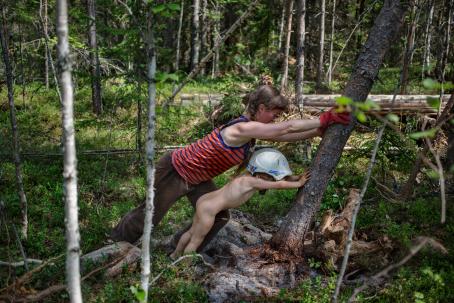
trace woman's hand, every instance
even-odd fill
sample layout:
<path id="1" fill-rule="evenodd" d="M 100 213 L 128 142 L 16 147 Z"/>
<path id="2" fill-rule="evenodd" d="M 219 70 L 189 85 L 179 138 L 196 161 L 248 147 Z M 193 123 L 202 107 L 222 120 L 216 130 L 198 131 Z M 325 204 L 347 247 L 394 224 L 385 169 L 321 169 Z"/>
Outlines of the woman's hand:
<path id="1" fill-rule="evenodd" d="M 299 176 L 299 178 L 298 182 L 300 183 L 300 187 L 304 186 L 304 185 L 310 178 L 310 171 L 307 171 L 305 172 Z"/>

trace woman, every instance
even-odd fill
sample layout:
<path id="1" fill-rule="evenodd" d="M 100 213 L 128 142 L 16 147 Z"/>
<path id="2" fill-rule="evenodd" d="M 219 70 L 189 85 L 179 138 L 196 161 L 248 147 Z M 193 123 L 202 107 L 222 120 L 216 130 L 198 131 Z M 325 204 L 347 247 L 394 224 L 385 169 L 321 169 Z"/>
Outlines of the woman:
<path id="1" fill-rule="evenodd" d="M 321 135 L 330 124 L 337 123 L 347 124 L 351 121 L 349 114 L 343 113 L 338 114 L 333 111 L 325 112 L 317 119 L 309 120 L 302 120 L 298 119 L 275 123 L 271 123 L 282 113 L 287 110 L 288 100 L 280 94 L 278 90 L 270 86 L 263 85 L 245 97 L 248 102 L 245 114 L 214 130 L 205 137 L 190 145 L 165 154 L 156 164 L 155 181 L 154 185 L 155 189 L 153 223 L 154 227 L 159 223 L 170 208 L 180 197 L 187 196 L 194 208 L 198 199 L 203 195 L 217 189 L 213 182 L 212 178 L 239 164 L 247 163 L 249 152 L 253 147 L 256 139 L 275 141 L 297 141 Z M 126 214 L 113 230 L 111 236 L 113 240 L 120 241 L 136 242 L 143 233 L 145 204 L 143 204 Z M 198 249 L 199 252 L 217 233 L 229 220 L 228 210 L 223 210 L 217 214 L 213 226 Z"/>

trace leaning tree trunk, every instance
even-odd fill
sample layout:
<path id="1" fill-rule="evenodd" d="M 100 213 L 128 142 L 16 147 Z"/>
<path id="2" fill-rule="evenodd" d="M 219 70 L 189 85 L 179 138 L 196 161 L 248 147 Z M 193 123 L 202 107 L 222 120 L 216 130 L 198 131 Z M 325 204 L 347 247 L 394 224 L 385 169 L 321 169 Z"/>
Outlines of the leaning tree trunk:
<path id="1" fill-rule="evenodd" d="M 415 39 L 414 38 L 416 31 L 416 24 L 417 20 L 416 15 L 417 1 L 414 1 L 412 5 L 411 15 L 411 19 L 408 28 L 407 40 L 405 53 L 403 57 L 402 80 L 400 91 L 400 94 L 407 94 L 408 77 L 409 69 L 411 63 L 411 59 L 414 47 L 414 43 Z"/>
<path id="2" fill-rule="evenodd" d="M 66 253 L 66 276 L 67 288 L 71 302 L 82 302 L 80 271 L 80 247 L 79 242 L 80 238 L 78 220 L 77 172 L 77 163 L 73 108 L 73 89 L 71 75 L 72 64 L 70 57 L 68 26 L 68 11 L 66 0 L 57 0 L 57 36 L 58 40 L 57 49 L 57 65 L 59 68 L 59 81 L 62 91 L 62 116 L 63 138 L 64 166 L 63 176 L 64 180 L 64 189 L 65 211 L 66 233 L 67 248 Z"/>
<path id="3" fill-rule="evenodd" d="M 284 48 L 283 69 L 281 83 L 281 92 L 285 90 L 287 86 L 288 80 L 288 63 L 290 46 L 291 36 L 292 21 L 293 11 L 293 0 L 287 0 L 286 4 L 287 18 L 285 29 L 286 35 L 286 39 Z"/>
<path id="4" fill-rule="evenodd" d="M 90 65 L 92 81 L 92 103 L 93 111 L 96 115 L 100 115 L 102 112 L 101 85 L 100 80 L 100 66 L 96 34 L 96 17 L 95 0 L 87 0 L 88 14 L 89 30 L 88 30 L 90 54 Z"/>
<path id="5" fill-rule="evenodd" d="M 319 32 L 320 30 L 319 47 L 319 53 L 317 73 L 316 88 L 320 88 L 322 87 L 323 75 L 324 53 L 325 27 L 325 0 L 321 0 L 320 3 L 320 27 Z"/>
<path id="6" fill-rule="evenodd" d="M 153 226 L 152 220 L 154 209 L 154 177 L 155 169 L 153 164 L 153 160 L 155 152 L 154 147 L 155 119 L 156 81 L 155 83 L 156 67 L 156 59 L 155 46 L 153 32 L 152 14 L 149 12 L 147 20 L 147 58 L 148 102 L 148 124 L 146 146 L 146 161 L 147 183 L 147 189 L 145 205 L 144 231 L 142 239 L 142 261 L 141 284 L 142 288 L 145 292 L 145 298 L 144 302 L 147 302 L 149 281 L 151 269 L 150 258 L 150 248 L 151 234 Z"/>
<path id="7" fill-rule="evenodd" d="M 199 34 L 200 20 L 199 22 L 200 6 L 200 0 L 194 0 L 193 3 L 193 16 L 192 20 L 191 39 L 191 70 L 195 69 L 199 62 L 200 43 Z"/>
<path id="8" fill-rule="evenodd" d="M 424 80 L 425 74 L 429 69 L 431 52 L 431 29 L 434 11 L 434 0 L 430 0 L 428 6 L 429 4 L 429 13 L 427 19 L 425 31 L 425 43 L 423 55 L 422 80 L 423 78 Z"/>
<path id="9" fill-rule="evenodd" d="M 297 63 L 296 72 L 295 93 L 296 104 L 302 112 L 303 108 L 303 91 L 304 71 L 305 51 L 304 53 L 305 45 L 305 26 L 306 4 L 306 0 L 297 0 L 297 17 L 298 21 L 297 30 L 297 44 L 296 57 Z"/>
<path id="10" fill-rule="evenodd" d="M 310 226 L 313 215 L 319 210 L 321 201 L 329 180 L 339 160 L 343 149 L 350 134 L 354 127 L 355 121 L 346 127 L 339 125 L 331 126 L 326 132 L 311 166 L 312 177 L 304 187 L 299 190 L 294 204 L 282 223 L 279 230 L 273 236 L 271 243 L 277 249 L 290 254 L 301 256 L 303 252 L 303 246 L 305 235 Z M 397 36 L 402 25 L 404 16 L 408 6 L 397 0 L 386 0 L 371 30 L 367 41 L 357 61 L 349 81 L 343 94 L 356 102 L 362 102 L 366 99 L 375 80 L 386 53 Z"/>
<path id="11" fill-rule="evenodd" d="M 10 112 L 10 116 L 12 132 L 13 153 L 15 166 L 15 173 L 21 210 L 21 233 L 22 237 L 27 238 L 28 224 L 28 212 L 27 210 L 28 206 L 23 183 L 20 153 L 19 135 L 17 125 L 14 100 L 13 73 L 9 55 L 8 36 L 8 32 L 6 18 L 4 8 L 1 8 L 2 24 L 0 31 L 0 39 L 2 50 L 2 54 L 5 67 L 6 80 L 8 92 L 8 97 Z"/>
<path id="12" fill-rule="evenodd" d="M 332 16 L 331 23 L 331 33 L 330 46 L 329 57 L 328 76 L 328 85 L 331 85 L 332 79 L 332 74 L 333 54 L 334 37 L 335 27 L 335 20 L 336 4 L 336 0 L 333 0 Z"/>

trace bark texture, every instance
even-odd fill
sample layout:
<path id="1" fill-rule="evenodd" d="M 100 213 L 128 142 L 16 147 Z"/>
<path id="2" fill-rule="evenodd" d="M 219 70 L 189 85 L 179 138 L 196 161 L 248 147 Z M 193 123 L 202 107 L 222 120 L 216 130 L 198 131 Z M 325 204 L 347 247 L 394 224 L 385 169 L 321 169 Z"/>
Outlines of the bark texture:
<path id="1" fill-rule="evenodd" d="M 200 0 L 194 0 L 193 3 L 193 16 L 192 20 L 191 39 L 191 70 L 195 69 L 199 62 L 200 42 L 199 36 L 200 32 L 200 28 L 199 30 L 200 24 Z"/>
<path id="2" fill-rule="evenodd" d="M 346 142 L 354 126 L 355 120 L 346 127 L 338 125 L 331 126 L 326 132 L 311 166 L 312 176 L 304 188 L 299 190 L 293 206 L 283 221 L 279 230 L 273 236 L 271 242 L 274 247 L 284 252 L 295 255 L 302 255 L 305 235 L 309 228 L 313 216 L 319 209 L 321 201 L 329 180 L 334 171 Z M 407 4 L 390 0 L 385 2 L 371 30 L 367 41 L 357 61 L 349 81 L 343 94 L 357 102 L 363 102 L 367 97 L 377 75 L 386 53 L 398 35 L 402 26 L 404 16 L 408 8 Z"/>
<path id="3" fill-rule="evenodd" d="M 90 66 L 92 81 L 92 101 L 93 111 L 96 115 L 100 115 L 102 112 L 101 85 L 100 78 L 100 66 L 98 50 L 96 33 L 96 17 L 95 0 L 88 0 L 87 4 L 89 24 L 88 37 L 90 52 Z"/>
<path id="4" fill-rule="evenodd" d="M 286 4 L 287 18 L 286 27 L 285 25 L 286 31 L 286 39 L 284 47 L 283 71 L 281 82 L 281 91 L 284 91 L 286 89 L 288 82 L 288 66 L 290 46 L 291 36 L 292 21 L 293 11 L 293 0 L 287 0 Z"/>
<path id="5" fill-rule="evenodd" d="M 316 87 L 319 88 L 322 86 L 323 76 L 324 54 L 325 32 L 325 0 L 321 0 L 320 3 L 320 28 L 319 49 L 319 53 L 317 73 L 317 78 Z"/>
<path id="6" fill-rule="evenodd" d="M 28 206 L 23 184 L 22 172 L 20 154 L 19 135 L 16 116 L 14 100 L 13 76 L 13 72 L 9 54 L 9 48 L 7 40 L 8 32 L 4 8 L 1 9 L 2 22 L 0 30 L 0 39 L 3 59 L 5 67 L 6 79 L 8 94 L 8 98 L 10 113 L 10 117 L 12 133 L 13 155 L 15 167 L 15 175 L 21 210 L 21 233 L 22 237 L 26 238 L 28 229 L 28 212 L 27 210 Z"/>
<path id="7" fill-rule="evenodd" d="M 301 111 L 303 110 L 303 85 L 304 77 L 305 47 L 305 27 L 306 5 L 306 0 L 297 0 L 297 17 L 298 21 L 297 30 L 297 51 L 296 49 L 297 57 L 296 78 L 295 89 L 296 105 L 299 106 Z"/>
<path id="8" fill-rule="evenodd" d="M 70 57 L 68 25 L 68 9 L 66 0 L 57 0 L 57 36 L 58 40 L 57 49 L 59 73 L 59 81 L 62 91 L 62 115 L 63 137 L 64 161 L 64 169 L 63 173 L 64 183 L 65 214 L 66 236 L 67 247 L 66 254 L 66 280 L 67 288 L 71 302 L 82 302 L 80 270 L 80 247 L 79 243 L 80 239 L 78 220 L 77 170 L 77 164 L 73 108 L 73 88 L 71 74 L 72 65 Z"/>
<path id="9" fill-rule="evenodd" d="M 152 219 L 154 210 L 154 178 L 155 170 L 153 160 L 155 152 L 154 145 L 155 125 L 156 83 L 155 79 L 156 71 L 156 57 L 152 18 L 151 12 L 149 12 L 148 19 L 147 51 L 148 61 L 147 67 L 148 89 L 148 124 L 146 146 L 146 161 L 147 183 L 147 189 L 145 205 L 145 214 L 144 231 L 142 241 L 142 263 L 141 284 L 142 288 L 145 292 L 145 302 L 147 302 L 149 281 L 151 271 L 150 254 L 150 246 L 151 234 L 153 227 Z"/>

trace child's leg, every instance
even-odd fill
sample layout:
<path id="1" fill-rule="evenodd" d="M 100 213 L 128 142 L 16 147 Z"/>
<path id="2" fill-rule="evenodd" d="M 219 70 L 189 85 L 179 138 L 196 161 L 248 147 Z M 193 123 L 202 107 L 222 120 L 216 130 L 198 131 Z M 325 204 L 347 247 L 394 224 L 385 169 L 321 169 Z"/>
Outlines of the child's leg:
<path id="1" fill-rule="evenodd" d="M 192 227 L 180 237 L 179 241 L 175 250 L 170 256 L 170 258 L 174 259 L 182 254 L 189 241 L 191 240 L 192 234 Z"/>
<path id="2" fill-rule="evenodd" d="M 197 249 L 203 241 L 205 237 L 211 229 L 214 223 L 216 214 L 212 214 L 212 210 L 209 206 L 207 207 L 203 204 L 201 205 L 197 205 L 196 213 L 195 215 L 193 224 L 191 228 L 192 232 L 191 238 L 189 242 L 184 249 L 184 253 L 188 253 L 196 251 Z"/>

